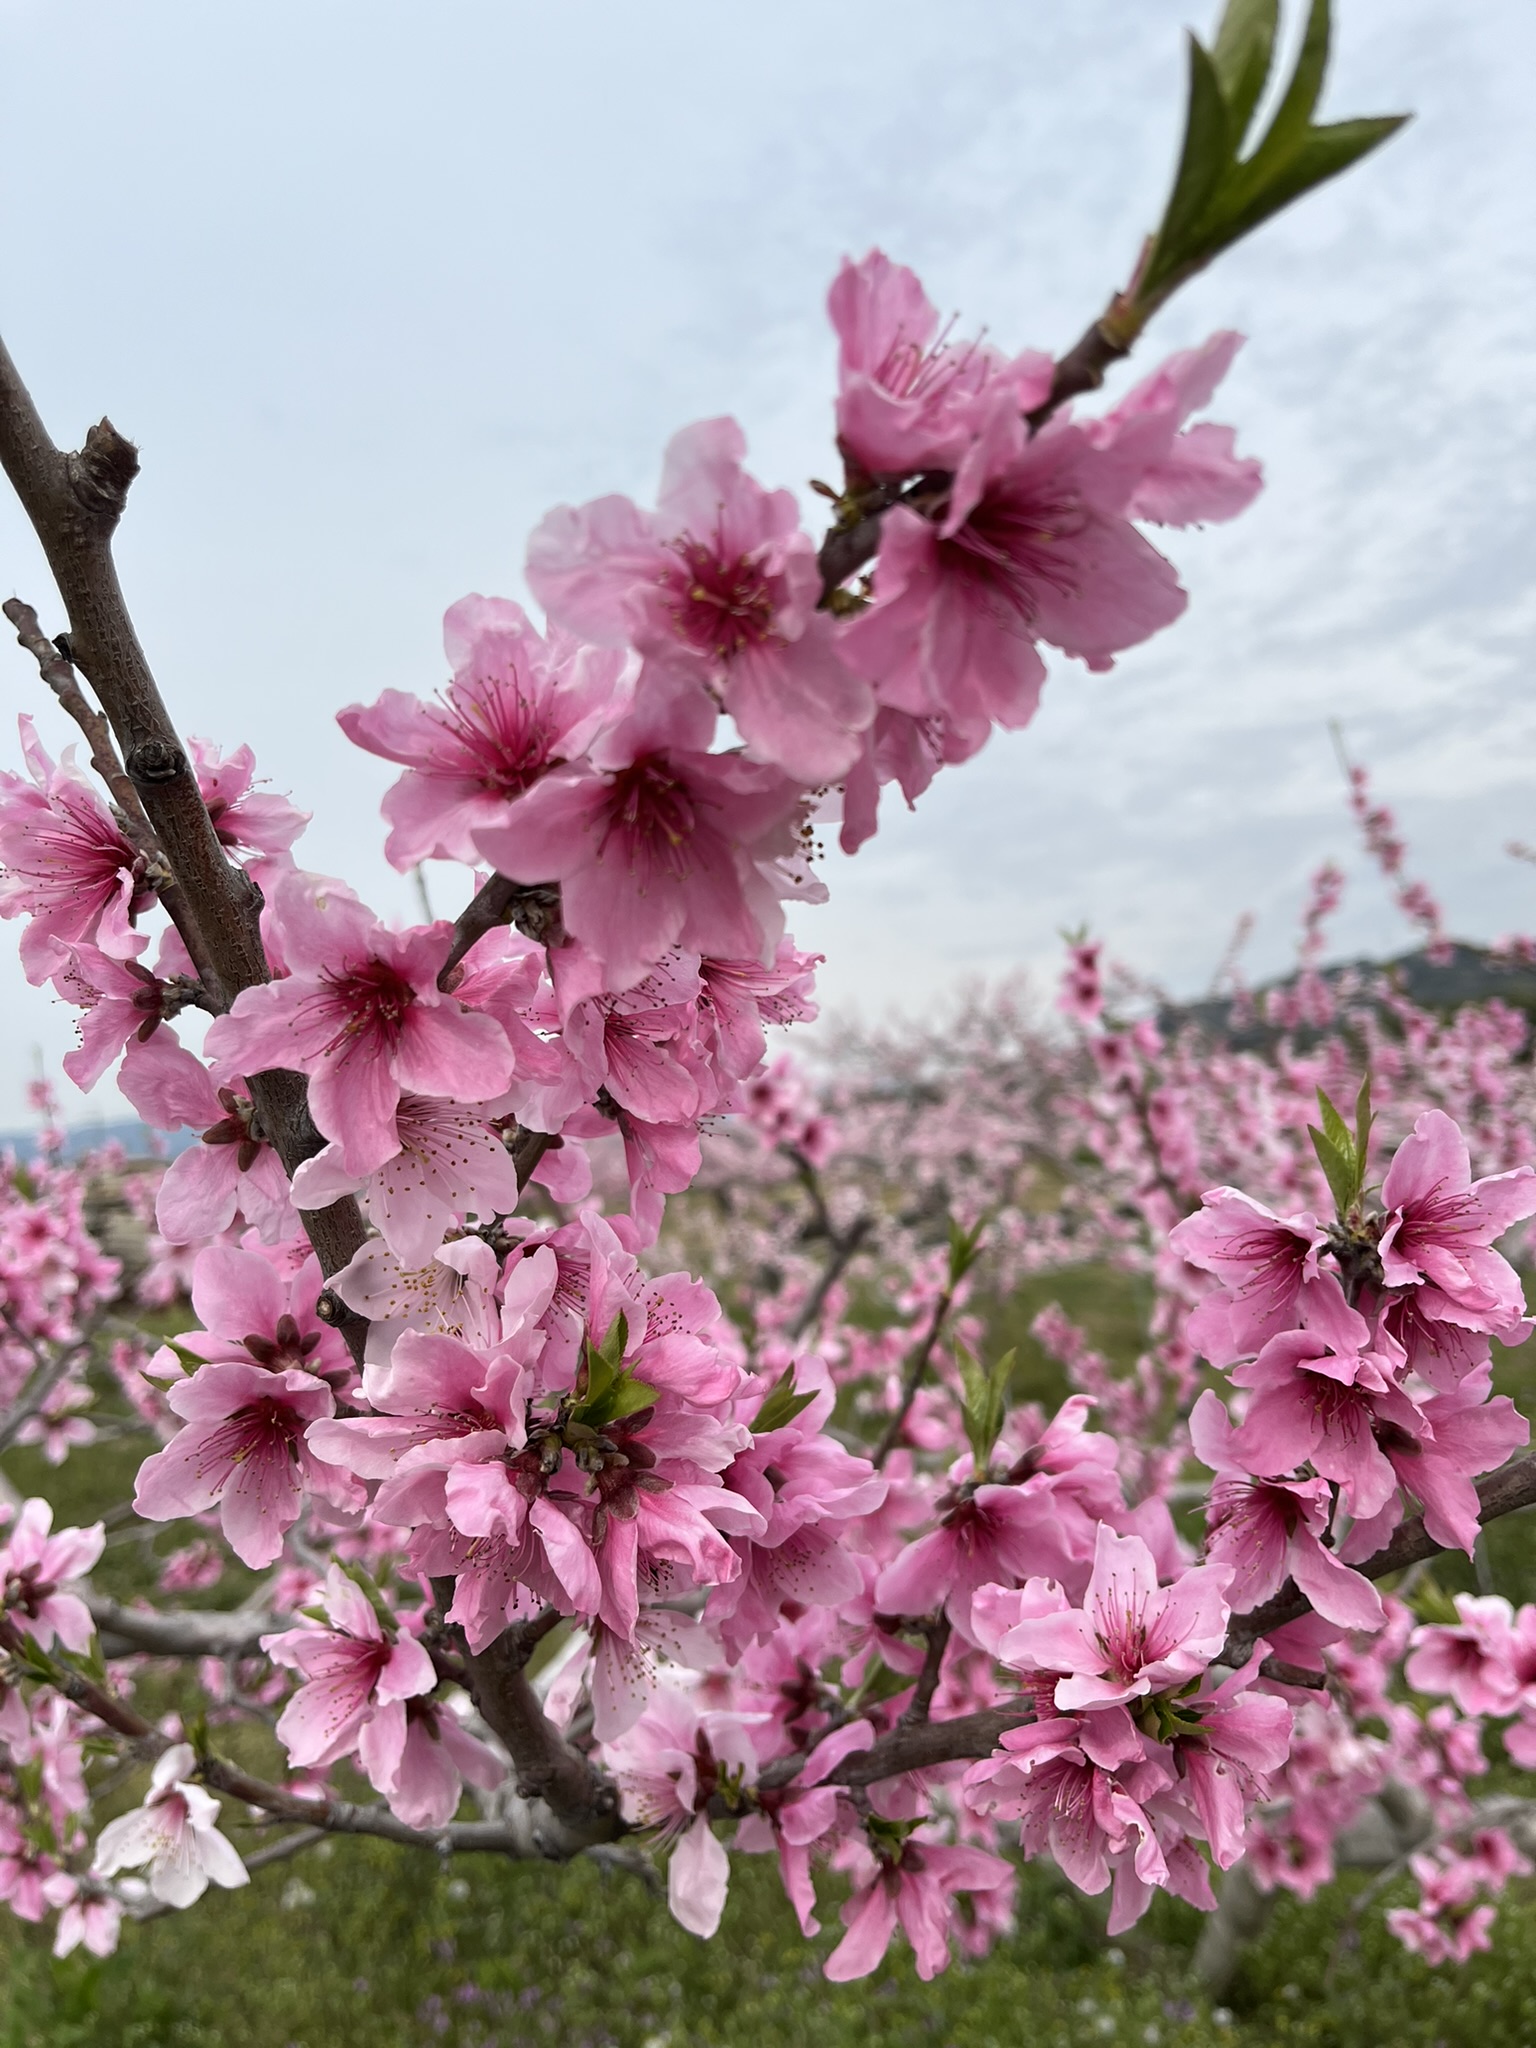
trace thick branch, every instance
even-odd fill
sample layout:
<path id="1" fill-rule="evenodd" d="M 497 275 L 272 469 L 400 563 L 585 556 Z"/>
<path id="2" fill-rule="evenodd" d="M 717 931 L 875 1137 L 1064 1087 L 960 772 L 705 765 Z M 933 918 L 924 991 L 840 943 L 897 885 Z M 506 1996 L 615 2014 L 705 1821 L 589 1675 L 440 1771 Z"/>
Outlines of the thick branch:
<path id="1" fill-rule="evenodd" d="M 829 1773 L 826 1782 L 848 1786 L 866 1786 L 902 1773 L 953 1762 L 980 1760 L 993 1754 L 1003 1733 L 1031 1719 L 1034 1711 L 1033 1701 L 1021 1699 L 1017 1703 L 939 1722 L 922 1721 L 903 1724 L 871 1748 L 851 1754 Z M 807 1760 L 804 1753 L 780 1759 L 766 1767 L 757 1783 L 764 1789 L 773 1789 L 791 1782 Z"/>
<path id="2" fill-rule="evenodd" d="M 164 705 L 126 607 L 111 550 L 111 539 L 139 465 L 136 449 L 105 419 L 89 431 L 82 451 L 66 455 L 53 444 L 4 344 L 0 341 L 0 460 L 41 543 L 69 616 L 71 657 L 97 694 L 121 755 L 124 769 L 189 911 L 187 941 L 214 1011 L 226 1010 L 239 992 L 270 979 L 259 926 L 260 895 L 253 881 L 227 859 L 199 790 L 194 771 Z M 305 1085 L 298 1075 L 250 1075 L 252 1098 L 265 1131 L 290 1175 L 319 1145 L 305 1111 Z M 313 1217 L 306 1227 L 327 1274 L 346 1264 L 366 1235 L 360 1212 L 350 1198 Z M 358 1331 L 344 1331 L 360 1355 Z"/>
<path id="3" fill-rule="evenodd" d="M 138 1653 L 176 1659 L 241 1657 L 259 1655 L 259 1637 L 275 1628 L 274 1617 L 264 1610 L 192 1610 L 159 1612 L 127 1606 L 93 1593 L 86 1596 L 92 1619 L 102 1639 L 102 1653 L 109 1658 Z"/>
<path id="4" fill-rule="evenodd" d="M 545 1807 L 551 1823 L 540 1831 L 545 1854 L 568 1857 L 593 1844 L 611 1840 L 623 1831 L 615 1785 L 553 1727 L 527 1678 L 525 1668 L 534 1648 L 562 1619 L 554 1609 L 548 1609 L 536 1619 L 510 1628 L 478 1654 L 462 1646 L 465 1681 L 481 1715 L 511 1755 L 518 1794 Z M 441 1612 L 448 1611 L 454 1588 L 450 1580 L 434 1580 L 433 1589 Z"/>

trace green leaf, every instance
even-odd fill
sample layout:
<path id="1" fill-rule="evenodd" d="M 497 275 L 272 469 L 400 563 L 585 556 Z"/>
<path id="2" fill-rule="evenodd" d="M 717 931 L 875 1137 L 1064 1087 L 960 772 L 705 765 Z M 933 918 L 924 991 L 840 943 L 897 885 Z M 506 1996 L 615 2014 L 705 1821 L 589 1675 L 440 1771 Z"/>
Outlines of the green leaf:
<path id="1" fill-rule="evenodd" d="M 1451 1595 L 1442 1588 L 1430 1573 L 1426 1572 L 1420 1576 L 1406 1596 L 1406 1603 L 1419 1621 L 1426 1624 L 1457 1625 L 1461 1618 Z"/>
<path id="2" fill-rule="evenodd" d="M 612 1373 L 603 1359 L 598 1355 L 597 1364 L 600 1381 L 589 1373 L 587 1393 L 570 1411 L 571 1422 L 599 1432 L 609 1425 L 652 1405 L 657 1397 L 655 1389 L 632 1377 L 628 1372 Z"/>
<path id="3" fill-rule="evenodd" d="M 1347 1153 L 1352 1149 L 1352 1138 L 1348 1127 L 1335 1106 L 1323 1090 L 1319 1087 L 1316 1092 L 1324 1130 L 1330 1142 Z"/>
<path id="4" fill-rule="evenodd" d="M 623 1357 L 628 1339 L 627 1318 L 620 1312 L 599 1346 L 588 1340 L 585 1347 L 584 1368 L 577 1390 L 577 1406 L 586 1419 L 589 1410 L 603 1403 L 623 1372 Z"/>
<path id="5" fill-rule="evenodd" d="M 1261 143 L 1242 168 L 1264 177 L 1270 165 L 1282 161 L 1303 145 L 1319 100 L 1327 66 L 1331 37 L 1330 0 L 1312 0 L 1296 66 L 1280 104 Z"/>
<path id="6" fill-rule="evenodd" d="M 952 1291 L 965 1276 L 979 1257 L 982 1242 L 989 1218 L 983 1216 L 969 1231 L 965 1231 L 951 1218 L 949 1224 L 949 1286 Z"/>
<path id="7" fill-rule="evenodd" d="M 771 1432 L 784 1427 L 816 1399 L 816 1391 L 801 1393 L 796 1392 L 794 1367 L 791 1363 L 775 1381 L 764 1398 L 751 1427 L 754 1434 Z"/>
<path id="8" fill-rule="evenodd" d="M 1233 147 L 1240 147 L 1272 68 L 1280 0 L 1228 0 L 1210 53 L 1228 113 Z"/>
<path id="9" fill-rule="evenodd" d="M 1308 1126 L 1309 1136 L 1334 1198 L 1340 1220 L 1345 1218 L 1357 1195 L 1357 1174 L 1352 1145 L 1344 1152 L 1328 1137 L 1314 1126 Z"/>
<path id="10" fill-rule="evenodd" d="M 956 1344 L 956 1358 L 965 1393 L 962 1415 L 978 1478 L 984 1477 L 1007 1415 L 1007 1388 L 1017 1352 L 1011 1350 L 999 1359 L 989 1374 L 967 1346 Z"/>
<path id="11" fill-rule="evenodd" d="M 1156 288 L 1199 257 L 1202 244 L 1199 228 L 1232 161 L 1233 145 L 1226 106 L 1215 65 L 1197 38 L 1189 37 L 1189 83 L 1184 138 L 1172 192 L 1137 288 L 1140 295 L 1155 296 Z"/>
<path id="12" fill-rule="evenodd" d="M 598 1348 L 598 1354 L 616 1373 L 620 1370 L 628 1341 L 628 1324 L 626 1315 L 620 1311 Z"/>
<path id="13" fill-rule="evenodd" d="M 1261 187 L 1237 186 L 1222 194 L 1219 233 L 1211 253 L 1235 242 L 1297 199 L 1346 170 L 1406 124 L 1409 115 L 1355 119 L 1313 129 L 1296 152 L 1270 172 Z"/>
<path id="14" fill-rule="evenodd" d="M 1180 159 L 1168 205 L 1133 286 L 1116 315 L 1122 339 L 1131 339 L 1178 286 L 1243 236 L 1297 198 L 1349 167 L 1403 125 L 1406 116 L 1360 119 L 1319 127 L 1312 124 L 1327 69 L 1331 28 L 1329 0 L 1311 0 L 1298 59 L 1267 131 L 1245 159 L 1238 154 L 1273 67 L 1279 0 L 1228 0 L 1211 52 L 1191 39 L 1188 107 Z"/>
<path id="15" fill-rule="evenodd" d="M 910 1689 L 914 1683 L 912 1673 L 904 1674 L 893 1670 L 877 1657 L 867 1669 L 863 1680 L 848 1702 L 849 1710 L 858 1710 L 882 1702 Z"/>
<path id="16" fill-rule="evenodd" d="M 600 1417 L 589 1412 L 586 1418 L 595 1427 L 600 1427 L 623 1419 L 653 1405 L 658 1397 L 656 1389 L 637 1380 L 625 1372 L 605 1397 Z"/>

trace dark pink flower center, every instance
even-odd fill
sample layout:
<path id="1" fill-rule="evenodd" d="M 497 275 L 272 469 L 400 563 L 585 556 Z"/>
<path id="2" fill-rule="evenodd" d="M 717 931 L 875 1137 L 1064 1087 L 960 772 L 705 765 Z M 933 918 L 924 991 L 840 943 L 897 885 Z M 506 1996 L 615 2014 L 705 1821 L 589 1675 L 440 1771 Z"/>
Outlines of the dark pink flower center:
<path id="1" fill-rule="evenodd" d="M 33 1619 L 37 1616 L 42 1605 L 56 1590 L 56 1583 L 39 1578 L 40 1566 L 32 1565 L 7 1575 L 0 1593 L 0 1610 L 8 1609 L 18 1611 Z"/>
<path id="2" fill-rule="evenodd" d="M 1456 1239 L 1470 1239 L 1475 1246 L 1481 1239 L 1483 1222 L 1480 1204 L 1469 1190 L 1451 1191 L 1438 1184 L 1429 1194 L 1405 1207 L 1396 1243 L 1399 1251 L 1410 1257 L 1415 1251 L 1454 1244 Z"/>
<path id="3" fill-rule="evenodd" d="M 993 611 L 1004 625 L 1034 625 L 1040 593 L 1047 590 L 1068 598 L 1076 592 L 1076 576 L 1062 543 L 1076 538 L 1087 522 L 1080 502 L 1038 490 L 1008 488 L 1006 481 L 987 493 L 952 537 L 939 541 L 940 572 L 963 583 L 975 602 Z"/>
<path id="4" fill-rule="evenodd" d="M 725 661 L 773 636 L 774 601 L 762 568 L 747 557 L 727 558 L 717 549 L 684 536 L 672 545 L 682 564 L 682 574 L 674 572 L 668 588 L 668 606 L 681 636 L 698 652 Z"/>
<path id="5" fill-rule="evenodd" d="M 478 677 L 451 685 L 430 714 L 445 736 L 445 744 L 437 748 L 429 765 L 433 773 L 468 776 L 487 791 L 510 798 L 518 797 L 555 764 L 556 731 L 535 700 L 526 695 L 515 676 L 508 681 Z"/>
<path id="6" fill-rule="evenodd" d="M 680 881 L 692 871 L 688 848 L 699 823 L 693 792 L 661 756 L 645 756 L 613 775 L 598 856 L 605 855 L 611 840 L 617 840 L 631 870 L 657 870 Z"/>
<path id="7" fill-rule="evenodd" d="M 385 961 L 374 957 L 339 975 L 327 970 L 320 976 L 329 993 L 324 999 L 333 1015 L 340 1014 L 339 1029 L 322 1049 L 325 1056 L 344 1052 L 358 1039 L 367 1039 L 376 1050 L 392 1049 L 399 1041 L 408 1012 L 417 1000 L 415 991 L 406 977 Z"/>
<path id="8" fill-rule="evenodd" d="M 210 1432 L 201 1445 L 198 1462 L 200 1474 L 231 1473 L 253 1459 L 275 1457 L 292 1460 L 296 1443 L 305 1425 L 301 1418 L 285 1403 L 263 1399 L 237 1411 L 219 1428 Z"/>

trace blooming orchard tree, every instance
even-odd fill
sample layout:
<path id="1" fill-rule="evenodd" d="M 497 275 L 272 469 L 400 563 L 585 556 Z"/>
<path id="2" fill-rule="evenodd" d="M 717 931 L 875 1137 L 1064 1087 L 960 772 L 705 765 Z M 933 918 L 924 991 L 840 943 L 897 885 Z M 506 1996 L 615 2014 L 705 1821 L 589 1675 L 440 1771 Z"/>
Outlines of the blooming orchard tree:
<path id="1" fill-rule="evenodd" d="M 1427 1803 L 1421 1906 L 1393 1923 L 1432 1958 L 1478 1946 L 1520 1852 L 1467 1795 L 1483 1716 L 1504 1719 L 1516 1761 L 1536 1758 L 1536 1622 L 1489 1595 L 1414 1631 L 1399 1575 L 1536 1495 L 1525 1420 L 1491 1386 L 1492 1352 L 1530 1327 L 1500 1239 L 1536 1212 L 1522 1026 L 1505 1011 L 1444 1028 L 1383 989 L 1333 990 L 1314 965 L 1338 878 L 1320 879 L 1298 984 L 1266 1018 L 1267 1050 L 1211 1056 L 1123 1006 L 1089 941 L 1075 945 L 1062 1000 L 1075 1035 L 1031 1039 L 1025 1066 L 952 1052 L 942 1129 L 906 1090 L 823 1101 L 767 1050 L 766 1029 L 812 1016 L 815 964 L 787 935 L 784 904 L 818 897 L 816 830 L 867 842 L 890 783 L 908 799 L 1037 708 L 1047 647 L 1101 670 L 1183 611 L 1178 571 L 1146 530 L 1237 516 L 1260 488 L 1259 465 L 1203 414 L 1240 342 L 1230 333 L 1168 360 L 1106 413 L 1075 413 L 1175 288 L 1233 241 L 1389 135 L 1393 119 L 1314 126 L 1330 23 L 1314 0 L 1294 74 L 1256 132 L 1277 26 L 1275 0 L 1231 0 L 1211 49 L 1192 42 L 1188 128 L 1170 203 L 1127 288 L 1061 360 L 952 337 L 911 272 L 876 250 L 833 282 L 839 482 L 819 546 L 791 494 L 757 482 L 734 420 L 689 425 L 668 444 L 654 507 L 611 496 L 546 516 L 527 555 L 543 629 L 512 601 L 471 595 L 447 614 L 447 687 L 341 710 L 349 737 L 404 768 L 384 804 L 392 862 L 456 861 L 472 872 L 458 919 L 399 928 L 293 857 L 303 817 L 255 786 L 252 758 L 178 738 L 125 613 L 109 549 L 138 457 L 105 420 L 63 455 L 0 356 L 0 458 L 47 552 L 70 622 L 54 640 L 19 600 L 4 608 L 87 749 L 52 760 L 23 718 L 24 773 L 0 777 L 0 914 L 18 921 L 25 972 L 81 1009 L 80 1086 L 108 1072 L 151 1127 L 193 1134 L 166 1172 L 117 1178 L 151 1236 L 137 1291 L 175 1333 L 154 1352 L 111 1319 L 125 1283 L 85 1225 L 86 1180 L 55 1158 L 11 1173 L 0 1209 L 2 1443 L 24 1434 L 60 1459 L 84 1439 L 104 1370 L 146 1439 L 132 1509 L 181 1533 L 159 1563 L 161 1606 L 119 1607 L 90 1587 L 103 1529 L 54 1529 L 45 1499 L 17 1503 L 0 1541 L 0 1892 L 23 1918 L 58 1911 L 57 1947 L 110 1948 L 121 1912 L 182 1906 L 325 1833 L 366 1833 L 437 1851 L 665 1856 L 672 1911 L 700 1936 L 718 1926 L 734 1853 L 772 1853 L 808 1935 L 825 1870 L 847 1880 L 832 1978 L 872 1971 L 899 1927 L 926 1978 L 1009 1925 L 1014 1853 L 1047 1854 L 1124 1929 L 1160 1887 L 1209 1908 L 1214 1869 L 1308 1889 L 1348 1816 L 1395 1774 Z M 1016 1399 L 1009 1358 L 980 1360 L 983 1300 L 1054 1264 L 1153 1282 L 1147 1353 L 1120 1379 L 1058 1308 L 1036 1325 L 1075 1389 L 1052 1415 Z M 269 1709 L 287 1766 L 260 1780 L 228 1760 L 218 1731 Z M 102 1750 L 153 1767 L 141 1806 L 104 1819 Z M 176 1594 L 221 1582 L 224 1546 L 256 1579 L 239 1609 L 177 1610 Z M 1355 806 L 1412 915 L 1430 916 L 1358 774 Z M 241 1806 L 295 1831 L 243 1863 Z M 669 1262 L 664 1246 L 693 1233 L 714 1286 Z M 1422 1713 L 1388 1688 L 1406 1651 L 1409 1684 L 1446 1702 Z M 189 1008 L 212 1018 L 196 1052 L 177 1030 Z"/>

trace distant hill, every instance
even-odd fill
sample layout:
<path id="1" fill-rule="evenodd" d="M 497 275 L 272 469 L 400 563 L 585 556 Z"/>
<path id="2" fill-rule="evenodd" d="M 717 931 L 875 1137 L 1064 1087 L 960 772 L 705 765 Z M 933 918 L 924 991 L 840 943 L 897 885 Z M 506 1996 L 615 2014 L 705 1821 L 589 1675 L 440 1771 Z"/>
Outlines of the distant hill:
<path id="1" fill-rule="evenodd" d="M 198 1133 L 186 1130 L 171 1134 L 155 1131 L 134 1118 L 117 1121 L 102 1120 L 68 1127 L 65 1136 L 64 1157 L 73 1160 L 109 1144 L 118 1144 L 130 1158 L 172 1158 L 198 1140 Z M 39 1128 L 0 1132 L 0 1150 L 26 1161 L 36 1157 L 39 1150 Z"/>
<path id="2" fill-rule="evenodd" d="M 1422 949 L 1385 962 L 1362 959 L 1337 963 L 1318 970 L 1323 980 L 1334 987 L 1348 978 L 1382 974 L 1392 977 L 1402 994 L 1422 1008 L 1447 1015 L 1467 1003 L 1495 999 L 1536 1016 L 1536 966 L 1505 961 L 1493 955 L 1489 949 L 1453 942 L 1448 960 L 1436 963 Z M 1256 1020 L 1233 1025 L 1233 999 L 1213 998 L 1191 1003 L 1166 1005 L 1159 1013 L 1159 1024 L 1165 1031 L 1192 1024 L 1208 1037 L 1226 1042 L 1239 1049 L 1258 1049 L 1273 1043 L 1281 1034 L 1277 1028 Z M 1261 1010 L 1264 996 L 1272 989 L 1290 989 L 1299 977 L 1294 973 L 1254 988 L 1249 999 L 1254 1010 Z M 1304 1030 L 1295 1034 L 1300 1040 L 1315 1035 Z"/>

